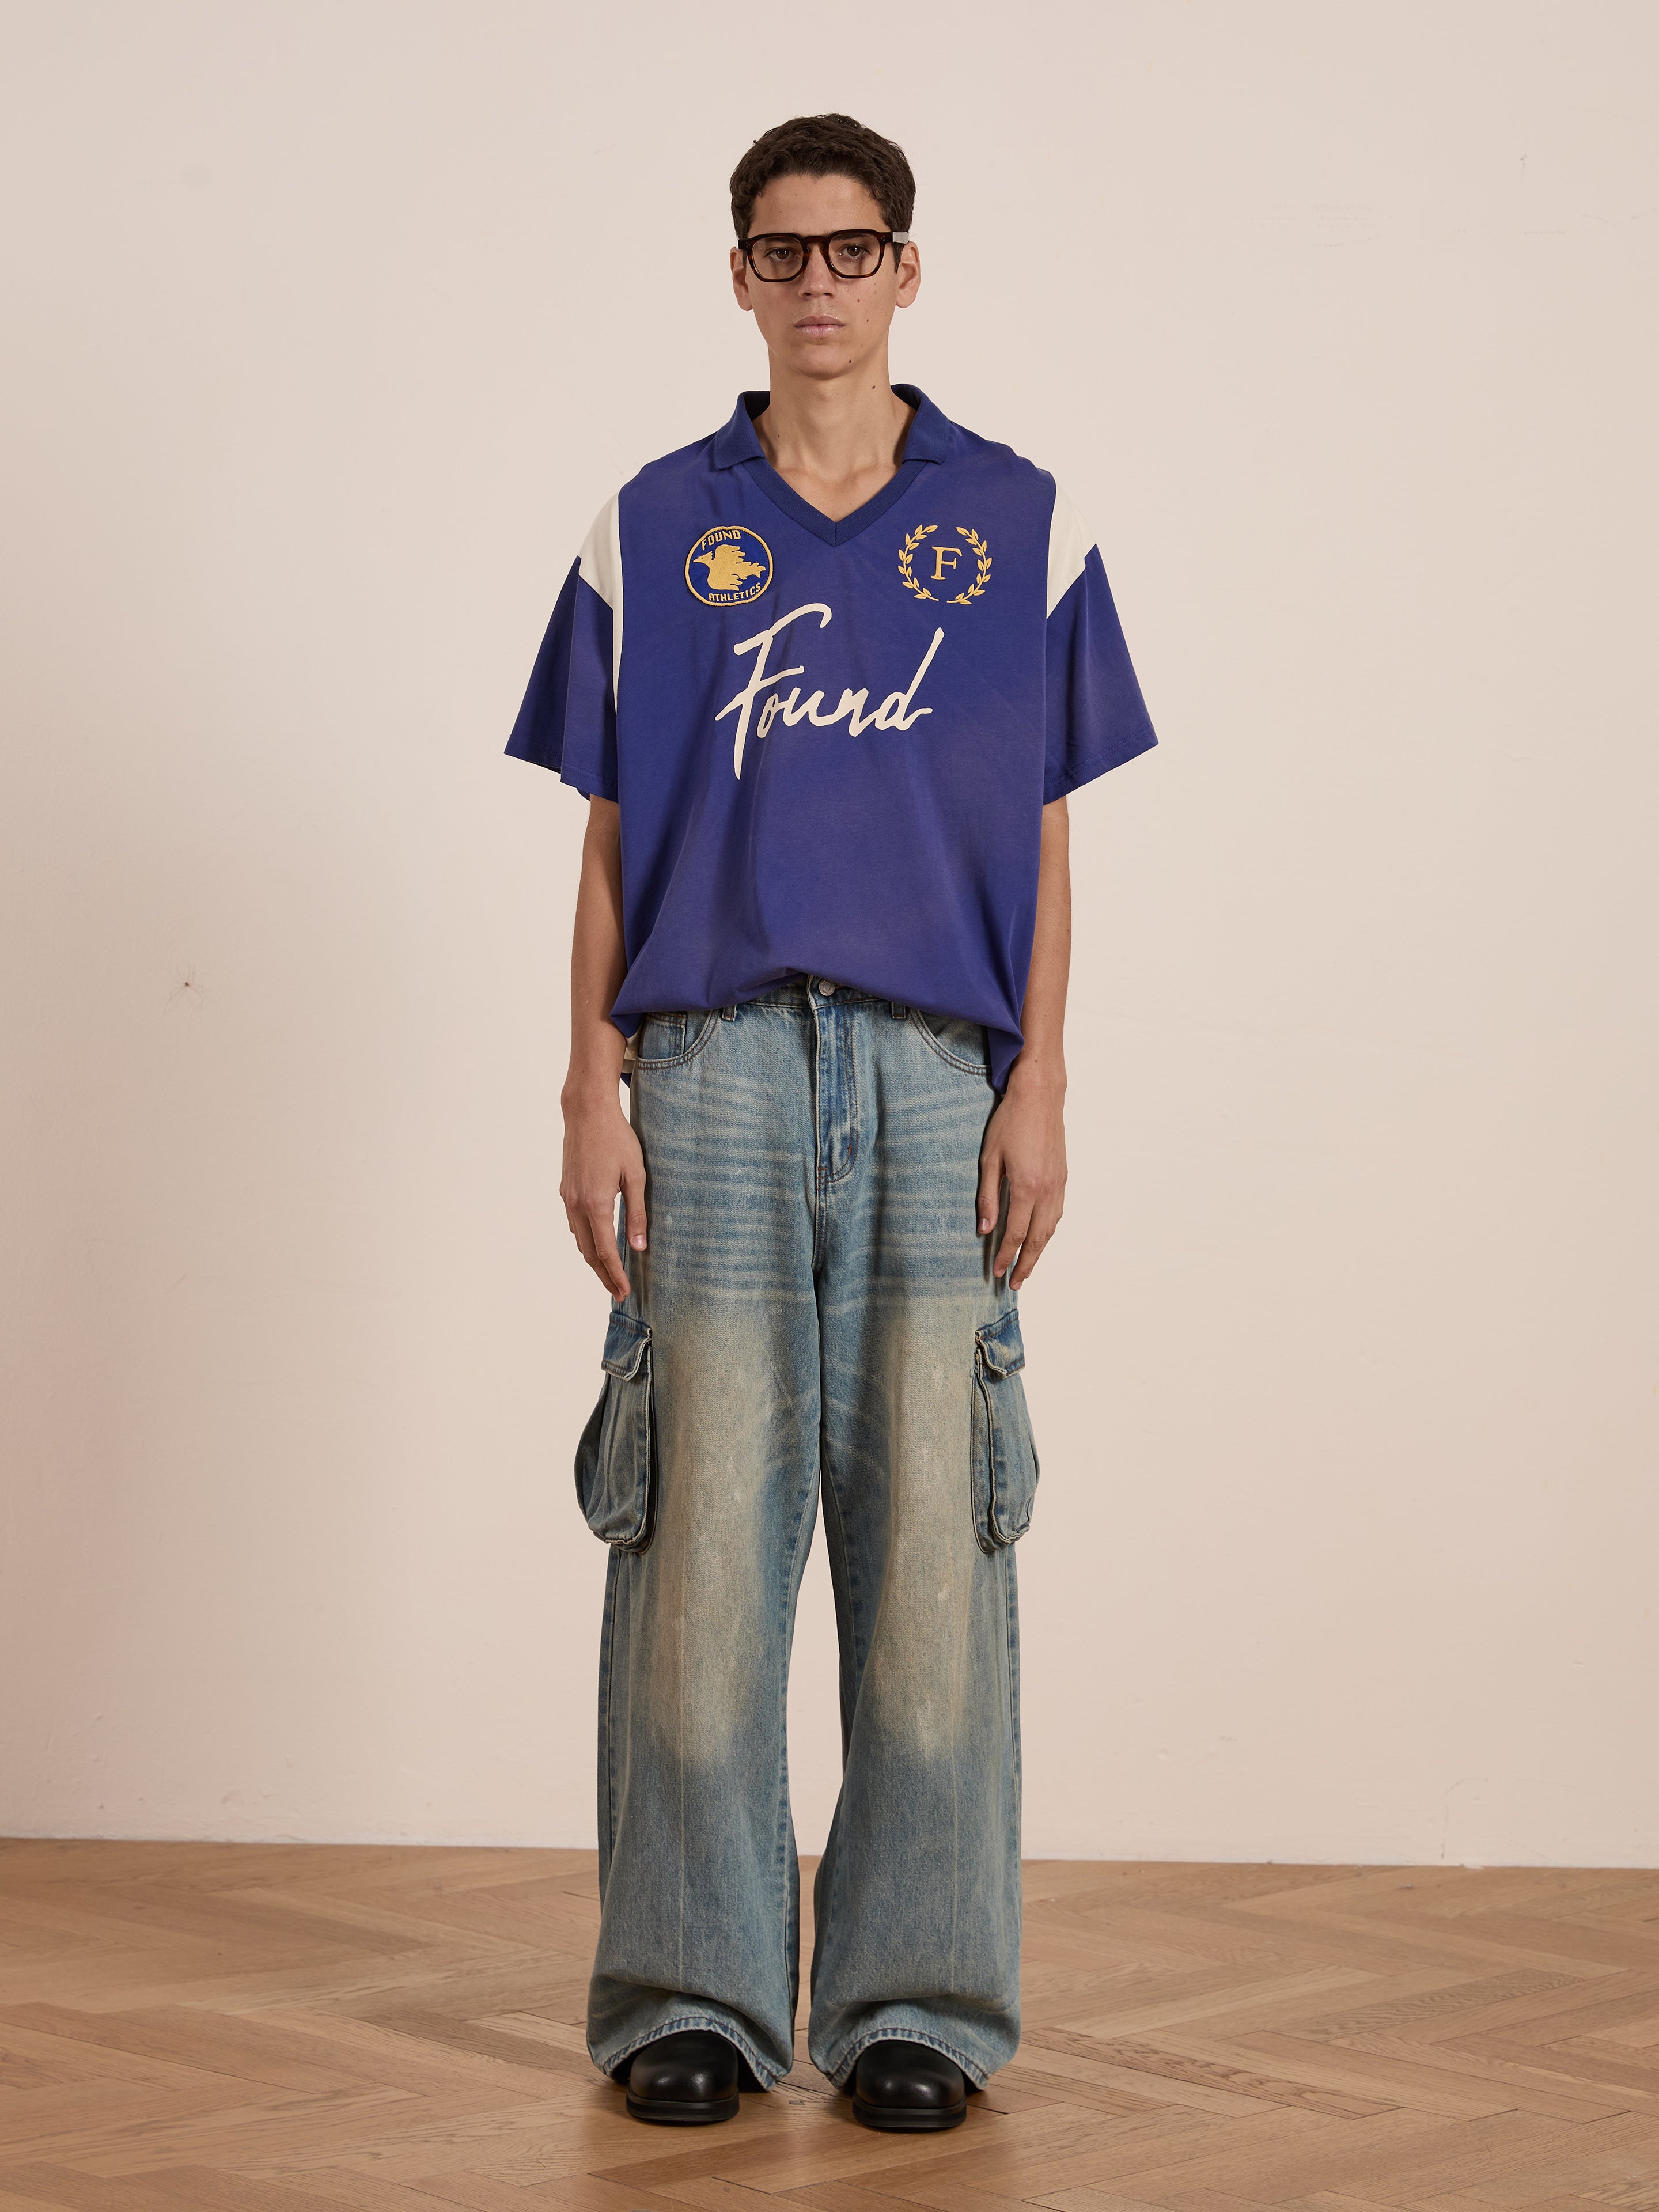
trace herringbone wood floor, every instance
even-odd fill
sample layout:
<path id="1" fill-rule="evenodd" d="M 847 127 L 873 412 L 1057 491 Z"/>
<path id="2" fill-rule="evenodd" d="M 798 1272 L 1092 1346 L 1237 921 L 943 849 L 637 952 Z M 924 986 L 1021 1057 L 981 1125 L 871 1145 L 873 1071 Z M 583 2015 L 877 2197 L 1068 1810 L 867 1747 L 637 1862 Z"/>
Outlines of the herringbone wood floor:
<path id="1" fill-rule="evenodd" d="M 1304 2212 L 1486 2212 L 1659 2209 L 1659 1872 L 1036 1863 L 1028 1868 L 1024 2047 L 951 2135 L 905 2139 L 865 2131 L 801 2053 L 791 2081 L 716 2129 L 675 2132 L 633 2124 L 586 2059 L 580 2025 L 596 1909 L 592 1854 L 529 1850 L 15 1841 L 0 1843 L 0 2212 L 54 2205 L 98 2212 L 435 2212 L 446 2206 L 492 2212 L 759 2212 L 769 2203 L 842 2212 L 982 2212 L 1034 2203 L 1059 2212 L 1243 2212 L 1265 2206 Z"/>

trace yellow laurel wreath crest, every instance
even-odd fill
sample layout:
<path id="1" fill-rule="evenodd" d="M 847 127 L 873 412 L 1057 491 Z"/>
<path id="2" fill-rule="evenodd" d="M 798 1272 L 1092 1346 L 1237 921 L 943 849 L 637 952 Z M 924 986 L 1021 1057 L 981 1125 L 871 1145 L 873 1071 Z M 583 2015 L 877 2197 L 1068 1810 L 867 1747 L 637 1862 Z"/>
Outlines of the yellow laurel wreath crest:
<path id="1" fill-rule="evenodd" d="M 992 557 L 985 541 L 971 528 L 957 525 L 957 533 L 965 538 L 976 556 L 977 574 L 975 583 L 951 599 L 950 604 L 967 605 L 983 593 L 987 586 L 992 566 Z"/>
<path id="2" fill-rule="evenodd" d="M 921 525 L 904 540 L 898 561 L 899 572 L 903 584 L 922 600 L 933 600 L 936 596 L 915 579 L 912 565 L 914 552 L 925 538 L 939 527 L 936 524 Z"/>
<path id="3" fill-rule="evenodd" d="M 951 597 L 947 604 L 968 605 L 986 591 L 992 567 L 992 557 L 985 540 L 972 528 L 956 525 L 957 533 L 965 539 L 976 557 L 976 580 L 964 590 Z M 936 523 L 920 526 L 904 539 L 898 558 L 899 573 L 904 586 L 922 600 L 933 601 L 938 596 L 915 578 L 913 563 L 915 550 L 939 527 Z"/>

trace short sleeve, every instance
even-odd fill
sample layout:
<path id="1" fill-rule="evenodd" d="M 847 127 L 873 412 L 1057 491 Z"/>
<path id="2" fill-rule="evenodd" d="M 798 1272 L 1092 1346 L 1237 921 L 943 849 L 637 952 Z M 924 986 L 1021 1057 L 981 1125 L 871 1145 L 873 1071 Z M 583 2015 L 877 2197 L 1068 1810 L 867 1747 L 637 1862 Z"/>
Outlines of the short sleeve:
<path id="1" fill-rule="evenodd" d="M 1050 529 L 1045 665 L 1046 750 L 1043 799 L 1046 805 L 1153 746 L 1157 740 L 1126 644 L 1098 549 L 1063 491 L 1057 488 Z"/>
<path id="2" fill-rule="evenodd" d="M 505 752 L 551 769 L 583 795 L 617 799 L 616 700 L 621 653 L 623 604 L 616 498 L 602 511 L 567 575 L 548 624 Z"/>

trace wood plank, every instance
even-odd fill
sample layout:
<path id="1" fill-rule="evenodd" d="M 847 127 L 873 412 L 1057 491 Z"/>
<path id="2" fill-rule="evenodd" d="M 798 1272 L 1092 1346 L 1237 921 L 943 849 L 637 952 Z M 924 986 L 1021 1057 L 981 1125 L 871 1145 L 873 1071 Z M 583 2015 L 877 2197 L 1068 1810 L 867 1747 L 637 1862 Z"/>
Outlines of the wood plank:
<path id="1" fill-rule="evenodd" d="M 586 2056 L 586 1984 L 598 1913 L 595 1855 L 509 1849 L 137 1844 L 0 1838 L 0 2212 L 61 2204 L 94 2212 L 757 2212 L 769 2203 L 836 2212 L 1659 2212 L 1659 1871 L 1040 1862 L 1026 1868 L 1025 2040 L 957 2131 L 911 2138 L 866 2130 L 799 2046 L 795 2073 L 726 2126 L 691 2131 L 641 2128 Z"/>

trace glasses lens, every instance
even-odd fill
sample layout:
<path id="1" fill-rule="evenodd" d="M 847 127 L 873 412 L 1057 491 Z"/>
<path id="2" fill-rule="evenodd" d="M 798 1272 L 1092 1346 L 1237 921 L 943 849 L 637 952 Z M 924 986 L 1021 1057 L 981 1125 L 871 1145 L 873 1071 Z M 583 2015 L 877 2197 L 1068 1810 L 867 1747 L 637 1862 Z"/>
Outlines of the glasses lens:
<path id="1" fill-rule="evenodd" d="M 872 274 L 880 264 L 883 249 L 878 234 L 868 231 L 837 233 L 830 240 L 829 263 L 836 274 L 846 277 L 861 277 Z"/>
<path id="2" fill-rule="evenodd" d="M 805 262 L 805 252 L 798 240 L 783 234 L 755 237 L 750 242 L 751 266 L 758 276 L 767 281 L 785 281 L 799 275 Z"/>

